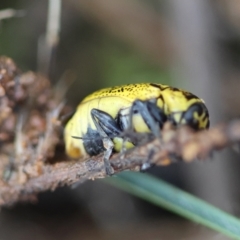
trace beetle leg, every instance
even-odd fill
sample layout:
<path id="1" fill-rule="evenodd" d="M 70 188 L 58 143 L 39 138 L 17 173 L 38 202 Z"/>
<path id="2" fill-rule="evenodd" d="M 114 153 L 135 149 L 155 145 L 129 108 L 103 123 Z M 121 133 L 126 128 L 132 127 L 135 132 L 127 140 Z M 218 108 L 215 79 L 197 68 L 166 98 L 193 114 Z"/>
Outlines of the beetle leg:
<path id="1" fill-rule="evenodd" d="M 147 100 L 149 101 L 136 100 L 133 104 L 130 113 L 130 129 L 134 129 L 133 122 L 134 113 L 135 114 L 140 114 L 145 123 L 153 134 L 158 138 L 160 138 L 160 130 L 165 122 L 167 121 L 167 117 L 161 109 L 154 102 Z"/>
<path id="2" fill-rule="evenodd" d="M 163 110 L 159 108 L 156 104 L 156 101 L 154 102 L 150 100 L 146 101 L 138 100 L 134 101 L 134 102 L 130 111 L 130 117 L 129 115 L 130 121 L 130 129 L 134 129 L 133 122 L 134 113 L 135 114 L 140 114 L 140 115 L 149 129 L 155 136 L 157 138 L 160 140 L 160 130 L 163 126 L 163 124 L 167 121 L 167 117 L 163 111 Z M 154 165 L 152 164 L 147 162 L 141 166 L 141 171 L 144 171 Z"/>
<path id="3" fill-rule="evenodd" d="M 103 111 L 96 109 L 92 109 L 91 112 L 92 119 L 99 133 L 103 140 L 103 144 L 106 151 L 104 151 L 104 163 L 106 170 L 107 175 L 112 175 L 114 172 L 113 168 L 112 168 L 109 160 L 114 146 L 113 141 L 110 139 L 112 138 L 119 135 L 121 131 L 116 122 L 110 115 Z"/>
<path id="4" fill-rule="evenodd" d="M 126 135 L 126 130 L 130 129 L 129 128 L 129 114 L 131 106 L 126 108 L 120 109 L 116 118 L 116 121 L 122 132 L 121 137 L 123 139 L 122 146 L 120 152 L 120 157 L 122 160 L 125 156 L 125 153 L 127 149 L 127 144 L 128 142 L 132 142 Z"/>
<path id="5" fill-rule="evenodd" d="M 91 115 L 94 123 L 98 131 L 102 130 L 109 138 L 111 138 L 115 136 L 119 136 L 121 132 L 121 130 L 112 116 L 105 112 L 97 109 L 92 109 L 91 111 Z"/>
<path id="6" fill-rule="evenodd" d="M 110 176 L 114 174 L 114 169 L 112 168 L 109 160 L 112 153 L 112 152 L 114 145 L 112 141 L 110 140 L 112 139 L 107 138 L 103 138 L 103 144 L 106 150 L 105 152 L 104 150 L 104 154 L 103 159 L 105 167 L 106 173 L 106 174 Z"/>
<path id="7" fill-rule="evenodd" d="M 127 149 L 126 145 L 128 141 L 131 141 L 127 138 L 125 137 L 121 137 L 123 138 L 122 146 L 120 152 L 120 159 L 124 159 L 125 158 L 125 154 L 127 150 Z"/>

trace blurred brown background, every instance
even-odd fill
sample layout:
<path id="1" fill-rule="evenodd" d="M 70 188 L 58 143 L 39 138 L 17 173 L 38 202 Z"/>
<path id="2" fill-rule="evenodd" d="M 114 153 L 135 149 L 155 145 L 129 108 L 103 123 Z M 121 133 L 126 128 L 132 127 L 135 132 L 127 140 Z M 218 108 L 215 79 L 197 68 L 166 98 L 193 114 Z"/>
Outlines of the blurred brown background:
<path id="1" fill-rule="evenodd" d="M 50 12 L 49 3 L 57 4 L 58 0 L 47 1 L 27 0 L 1 0 L 0 5 L 0 55 L 6 55 L 13 58 L 22 70 L 30 70 L 39 71 L 49 76 L 54 84 L 64 77 L 66 81 L 75 80 L 67 94 L 68 103 L 76 106 L 84 96 L 99 88 L 129 83 L 152 82 L 168 84 L 191 91 L 205 100 L 210 112 L 212 125 L 239 116 L 240 84 L 240 2 L 236 0 L 195 1 L 187 0 L 149 0 L 75 0 L 61 1 L 60 29 L 59 34 L 51 36 L 47 29 Z M 64 239 L 211 239 L 227 239 L 218 234 L 133 197 L 98 180 L 93 182 L 88 182 L 74 189 L 63 188 L 51 193 L 40 194 L 38 203 L 21 205 L 8 209 L 3 209 L 0 214 L 0 239 Z M 196 162 L 189 164 L 177 164 L 163 168 L 152 168 L 149 172 L 237 216 L 240 214 L 240 192 L 238 184 L 240 179 L 239 173 L 240 167 L 239 156 L 231 150 L 215 153 L 212 158 L 204 162 Z M 9 18 L 4 15 L 7 9 L 24 10 Z"/>

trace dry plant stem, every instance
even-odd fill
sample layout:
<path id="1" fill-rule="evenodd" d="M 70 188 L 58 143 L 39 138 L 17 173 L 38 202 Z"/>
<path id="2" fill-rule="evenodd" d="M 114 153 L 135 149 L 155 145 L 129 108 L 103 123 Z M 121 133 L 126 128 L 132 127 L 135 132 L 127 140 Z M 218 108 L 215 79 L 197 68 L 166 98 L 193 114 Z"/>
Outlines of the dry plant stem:
<path id="1" fill-rule="evenodd" d="M 49 80 L 41 76 L 31 72 L 23 73 L 18 69 L 12 59 L 5 57 L 0 57 L 0 205 L 11 205 L 20 201 L 25 201 L 36 200 L 37 193 L 48 190 L 55 190 L 58 186 L 69 185 L 78 182 L 83 182 L 89 179 L 93 179 L 106 177 L 105 169 L 102 155 L 92 158 L 79 159 L 78 161 L 71 161 L 60 151 L 63 147 L 61 136 L 60 115 L 69 112 L 67 106 L 64 107 L 63 99 L 58 98 Z M 229 145 L 240 141 L 240 121 L 239 120 L 220 125 L 208 131 L 196 132 L 185 126 L 176 129 L 167 122 L 161 132 L 161 138 L 150 141 L 153 138 L 147 134 L 134 134 L 130 132 L 123 133 L 125 137 L 142 144 L 123 154 L 114 154 L 110 160 L 115 173 L 125 170 L 138 170 L 143 163 L 159 165 L 160 166 L 167 165 L 175 161 L 191 162 L 196 159 L 206 159 L 215 150 L 221 149 Z"/>
<path id="2" fill-rule="evenodd" d="M 218 126 L 208 131 L 204 131 L 195 133 L 190 129 L 186 127 L 182 127 L 178 129 L 172 129 L 170 125 L 166 124 L 162 134 L 162 140 L 156 139 L 151 142 L 139 147 L 137 147 L 127 152 L 123 158 L 119 153 L 112 156 L 111 161 L 112 165 L 115 170 L 115 173 L 128 169 L 133 170 L 138 170 L 141 165 L 145 163 L 149 163 L 159 165 L 167 165 L 178 156 L 182 158 L 182 161 L 189 162 L 197 158 L 200 159 L 204 159 L 210 155 L 215 150 L 219 150 L 240 140 L 240 121 L 239 120 L 224 124 Z M 102 160 L 102 156 L 98 156 L 93 159 L 87 158 L 82 161 L 66 161 L 50 165 L 43 165 L 42 172 L 38 177 L 30 178 L 23 184 L 4 184 L 0 189 L 0 205 L 10 205 L 18 201 L 27 200 L 32 200 L 35 194 L 43 191 L 56 189 L 58 186 L 69 185 L 78 182 L 83 182 L 89 179 L 93 179 L 106 177 L 105 169 Z"/>

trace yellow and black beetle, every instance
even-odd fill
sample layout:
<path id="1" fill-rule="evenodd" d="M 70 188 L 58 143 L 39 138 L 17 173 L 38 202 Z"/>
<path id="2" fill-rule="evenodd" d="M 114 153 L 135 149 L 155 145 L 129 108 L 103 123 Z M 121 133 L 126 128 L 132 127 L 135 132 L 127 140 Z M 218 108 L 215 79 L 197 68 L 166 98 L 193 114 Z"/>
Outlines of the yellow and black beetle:
<path id="1" fill-rule="evenodd" d="M 123 140 L 125 148 L 130 148 L 135 145 L 129 139 L 125 142 L 121 134 L 125 131 L 130 128 L 136 132 L 143 133 L 147 133 L 152 132 L 156 135 L 166 121 L 170 121 L 175 125 L 187 125 L 197 130 L 206 129 L 209 127 L 209 116 L 208 111 L 202 99 L 189 92 L 176 88 L 165 85 L 153 83 L 142 83 L 138 84 L 131 84 L 103 89 L 95 92 L 87 97 L 81 102 L 72 118 L 68 122 L 65 129 L 65 136 L 66 151 L 69 156 L 73 158 L 78 158 L 87 154 L 91 156 L 104 152 L 104 159 L 106 170 L 108 174 L 112 173 L 109 161 L 108 161 L 112 153 L 113 149 L 118 152 L 123 148 Z"/>

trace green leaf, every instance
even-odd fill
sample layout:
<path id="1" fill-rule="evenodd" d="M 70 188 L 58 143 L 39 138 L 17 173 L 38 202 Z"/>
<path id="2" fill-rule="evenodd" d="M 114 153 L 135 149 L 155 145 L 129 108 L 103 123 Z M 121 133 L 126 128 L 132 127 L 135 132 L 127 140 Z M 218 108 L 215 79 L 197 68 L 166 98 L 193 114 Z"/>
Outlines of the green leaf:
<path id="1" fill-rule="evenodd" d="M 146 174 L 131 172 L 123 172 L 113 177 L 109 178 L 105 181 L 120 188 L 130 193 L 156 205 L 160 206 L 178 214 L 188 219 L 206 226 L 235 239 L 240 239 L 240 220 L 229 214 L 201 200 L 196 197 L 177 188 L 161 180 Z"/>

